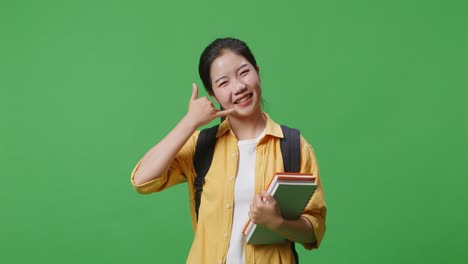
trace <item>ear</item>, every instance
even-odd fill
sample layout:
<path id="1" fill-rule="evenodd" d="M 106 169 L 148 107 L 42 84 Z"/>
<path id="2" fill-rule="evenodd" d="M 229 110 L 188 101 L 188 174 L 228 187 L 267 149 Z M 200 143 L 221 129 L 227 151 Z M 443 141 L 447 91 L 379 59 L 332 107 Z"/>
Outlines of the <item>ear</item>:
<path id="1" fill-rule="evenodd" d="M 258 65 L 256 66 L 255 67 L 255 68 L 258 74 L 260 71 L 260 69 Z"/>

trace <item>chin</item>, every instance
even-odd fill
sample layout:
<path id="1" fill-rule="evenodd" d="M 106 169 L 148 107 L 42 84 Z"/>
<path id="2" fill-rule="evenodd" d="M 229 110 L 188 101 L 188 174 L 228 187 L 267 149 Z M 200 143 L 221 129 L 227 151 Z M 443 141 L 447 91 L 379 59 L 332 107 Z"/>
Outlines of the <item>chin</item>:
<path id="1" fill-rule="evenodd" d="M 236 117 L 248 117 L 253 115 L 258 109 L 257 107 L 252 107 L 247 109 L 243 108 L 241 109 L 235 108 L 234 115 Z"/>

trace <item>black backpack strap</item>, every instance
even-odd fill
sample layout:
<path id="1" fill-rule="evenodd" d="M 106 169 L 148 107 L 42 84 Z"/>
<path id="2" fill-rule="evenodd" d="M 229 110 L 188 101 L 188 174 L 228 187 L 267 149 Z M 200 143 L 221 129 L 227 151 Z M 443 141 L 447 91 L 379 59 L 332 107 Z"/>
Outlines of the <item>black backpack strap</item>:
<path id="1" fill-rule="evenodd" d="M 283 159 L 284 167 L 285 172 L 300 172 L 300 131 L 296 129 L 288 127 L 282 124 L 281 126 L 284 136 L 280 141 L 280 145 Z"/>
<path id="2" fill-rule="evenodd" d="M 219 125 L 215 125 L 217 126 L 201 130 L 199 135 L 196 146 L 193 161 L 194 167 L 196 174 L 194 181 L 195 191 L 195 209 L 197 220 L 201 200 L 201 196 L 203 189 L 204 179 L 211 165 L 212 160 L 216 143 L 216 135 Z"/>
<path id="3" fill-rule="evenodd" d="M 296 129 L 288 127 L 284 125 L 281 125 L 284 137 L 280 141 L 280 146 L 282 154 L 284 166 L 284 172 L 300 172 L 300 131 Z M 295 247 L 295 243 L 291 241 L 291 249 L 294 256 L 295 262 L 297 264 L 299 263 L 299 257 Z"/>

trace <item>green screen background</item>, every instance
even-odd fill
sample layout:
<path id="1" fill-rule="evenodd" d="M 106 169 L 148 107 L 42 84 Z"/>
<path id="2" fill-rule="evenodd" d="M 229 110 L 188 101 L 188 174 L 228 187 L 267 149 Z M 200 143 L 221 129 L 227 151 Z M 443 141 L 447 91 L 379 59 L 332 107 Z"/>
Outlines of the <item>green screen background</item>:
<path id="1" fill-rule="evenodd" d="M 321 248 L 315 251 L 299 250 L 303 263 L 464 263 L 468 260 L 467 188 L 468 106 L 467 1 L 281 1 L 110 1 L 0 1 L 0 111 L 1 119 L 0 156 L 1 160 L 0 209 L 0 263 L 184 263 L 193 237 L 189 216 L 187 187 L 184 183 L 161 193 L 144 196 L 136 193 L 129 183 L 130 171 L 143 154 L 169 131 L 185 113 L 193 81 L 202 86 L 197 73 L 198 58 L 204 47 L 216 37 L 233 36 L 245 40 L 254 52 L 260 67 L 266 111 L 278 122 L 299 128 L 316 150 L 328 206 L 327 232 Z"/>

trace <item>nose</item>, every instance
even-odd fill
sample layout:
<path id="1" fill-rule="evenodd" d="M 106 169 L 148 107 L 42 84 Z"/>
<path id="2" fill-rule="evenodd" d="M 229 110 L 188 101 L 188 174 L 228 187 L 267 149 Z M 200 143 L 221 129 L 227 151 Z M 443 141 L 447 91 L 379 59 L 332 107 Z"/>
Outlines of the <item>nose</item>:
<path id="1" fill-rule="evenodd" d="M 243 93 L 247 88 L 245 84 L 240 82 L 236 85 L 235 93 L 236 95 L 239 94 Z"/>

